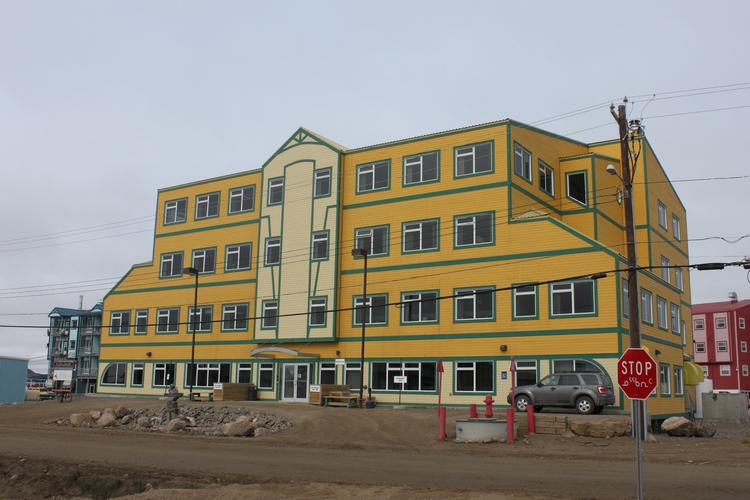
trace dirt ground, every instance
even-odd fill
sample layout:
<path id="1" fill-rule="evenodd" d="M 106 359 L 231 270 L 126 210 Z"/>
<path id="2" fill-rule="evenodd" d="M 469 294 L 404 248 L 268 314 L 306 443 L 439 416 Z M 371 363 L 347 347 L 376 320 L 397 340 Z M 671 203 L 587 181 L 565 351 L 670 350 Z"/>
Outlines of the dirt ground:
<path id="1" fill-rule="evenodd" d="M 606 439 L 541 435 L 521 436 L 515 443 L 455 444 L 455 419 L 468 417 L 466 409 L 448 409 L 448 441 L 439 443 L 436 409 L 379 407 L 371 410 L 320 407 L 304 404 L 248 402 L 213 402 L 212 406 L 252 407 L 294 420 L 297 424 L 276 434 L 251 438 L 179 435 L 50 425 L 51 420 L 65 419 L 72 413 L 124 406 L 131 408 L 161 408 L 164 402 L 151 399 L 89 397 L 75 397 L 72 403 L 49 401 L 0 406 L 0 499 L 85 499 L 125 498 L 134 500 L 287 498 L 424 500 L 431 499 L 623 499 L 636 497 L 636 441 L 625 437 Z M 643 443 L 643 497 L 651 499 L 747 499 L 750 495 L 750 425 L 720 423 L 717 438 L 678 438 L 658 435 L 655 442 Z"/>

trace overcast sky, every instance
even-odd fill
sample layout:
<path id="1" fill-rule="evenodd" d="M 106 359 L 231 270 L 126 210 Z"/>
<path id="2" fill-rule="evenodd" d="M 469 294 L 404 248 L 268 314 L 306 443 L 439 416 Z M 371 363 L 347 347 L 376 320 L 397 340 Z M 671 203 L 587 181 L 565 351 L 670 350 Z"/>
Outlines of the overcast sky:
<path id="1" fill-rule="evenodd" d="M 82 294 L 85 308 L 93 306 L 136 263 L 151 260 L 157 189 L 260 167 L 301 125 L 349 149 L 508 118 L 586 142 L 617 139 L 618 129 L 607 108 L 628 95 L 630 118 L 642 118 L 647 136 L 688 211 L 691 263 L 740 260 L 750 253 L 749 233 L 750 83 L 749 2 L 634 1 L 624 2 L 383 1 L 379 2 L 34 1 L 0 0 L 0 214 L 0 355 L 32 358 L 31 368 L 45 371 L 46 330 L 17 327 L 49 324 L 47 315 L 56 306 L 77 308 Z M 732 290 L 742 299 L 750 298 L 747 271 L 734 267 L 723 271 L 691 272 L 693 303 L 723 301 Z M 590 111 L 548 121 L 584 108 Z"/>

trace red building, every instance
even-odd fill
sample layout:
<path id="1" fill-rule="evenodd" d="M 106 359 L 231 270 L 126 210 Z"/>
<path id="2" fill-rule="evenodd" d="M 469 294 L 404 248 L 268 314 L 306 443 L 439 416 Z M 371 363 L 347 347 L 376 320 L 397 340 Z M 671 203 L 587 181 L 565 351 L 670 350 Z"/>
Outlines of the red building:
<path id="1" fill-rule="evenodd" d="M 729 295 L 730 301 L 692 305 L 694 352 L 694 361 L 703 368 L 705 378 L 712 379 L 714 391 L 741 392 L 750 393 L 750 375 L 747 370 L 750 365 L 750 354 L 747 347 L 750 342 L 750 300 L 737 301 L 737 295 L 733 292 Z"/>

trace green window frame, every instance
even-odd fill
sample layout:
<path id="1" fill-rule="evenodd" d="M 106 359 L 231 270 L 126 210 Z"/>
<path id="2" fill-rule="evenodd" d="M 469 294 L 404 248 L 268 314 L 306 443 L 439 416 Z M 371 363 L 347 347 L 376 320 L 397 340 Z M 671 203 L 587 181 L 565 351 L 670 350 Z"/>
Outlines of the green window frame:
<path id="1" fill-rule="evenodd" d="M 357 184 L 356 189 L 357 194 L 372 192 L 382 190 L 386 190 L 390 188 L 390 160 L 382 160 L 380 161 L 357 165 Z"/>

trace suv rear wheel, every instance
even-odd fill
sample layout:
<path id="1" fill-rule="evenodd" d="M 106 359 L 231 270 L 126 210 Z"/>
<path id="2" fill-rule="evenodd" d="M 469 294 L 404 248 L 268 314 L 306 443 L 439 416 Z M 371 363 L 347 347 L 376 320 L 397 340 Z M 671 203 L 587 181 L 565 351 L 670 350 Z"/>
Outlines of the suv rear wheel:
<path id="1" fill-rule="evenodd" d="M 515 409 L 520 412 L 526 412 L 528 407 L 532 404 L 528 396 L 524 395 L 518 395 L 515 400 Z"/>
<path id="2" fill-rule="evenodd" d="M 580 396 L 576 401 L 576 408 L 579 413 L 584 414 L 592 414 L 595 410 L 595 406 L 593 401 L 590 397 L 586 396 Z"/>

